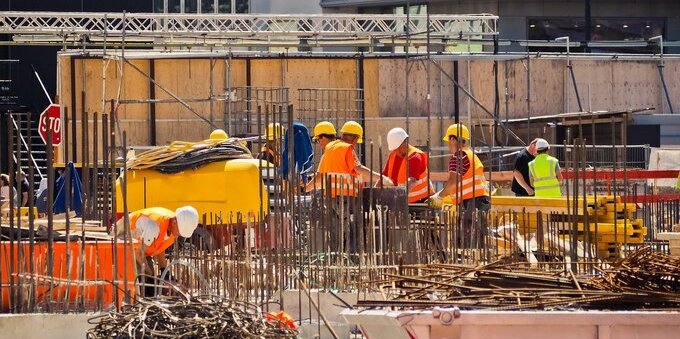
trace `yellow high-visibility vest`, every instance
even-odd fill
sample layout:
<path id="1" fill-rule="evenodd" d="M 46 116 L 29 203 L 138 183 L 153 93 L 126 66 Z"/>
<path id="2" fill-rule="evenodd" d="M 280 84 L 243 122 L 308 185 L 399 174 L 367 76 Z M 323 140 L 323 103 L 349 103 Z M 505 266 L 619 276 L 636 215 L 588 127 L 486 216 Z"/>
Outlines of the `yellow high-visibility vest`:
<path id="1" fill-rule="evenodd" d="M 530 175 L 533 180 L 533 184 L 535 193 L 534 197 L 558 197 L 562 196 L 559 181 L 557 178 L 556 168 L 559 160 L 545 153 L 537 155 L 535 159 L 529 163 L 529 169 Z"/>

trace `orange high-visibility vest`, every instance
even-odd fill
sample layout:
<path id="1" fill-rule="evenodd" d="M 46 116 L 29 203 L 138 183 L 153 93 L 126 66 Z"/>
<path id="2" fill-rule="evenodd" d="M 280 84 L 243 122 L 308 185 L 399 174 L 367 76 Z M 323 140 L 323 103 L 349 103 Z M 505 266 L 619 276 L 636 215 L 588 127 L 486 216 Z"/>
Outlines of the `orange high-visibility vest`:
<path id="1" fill-rule="evenodd" d="M 336 140 L 327 144 L 319 165 L 318 173 L 322 175 L 323 187 L 330 190 L 331 197 L 336 197 L 340 196 L 353 197 L 357 196 L 360 187 L 358 178 L 358 174 L 355 169 L 348 164 L 346 160 L 349 153 L 353 153 L 353 145 L 340 140 Z"/>
<path id="2" fill-rule="evenodd" d="M 434 188 L 430 182 L 428 182 L 428 172 L 427 168 L 428 164 L 428 158 L 424 151 L 410 145 L 409 146 L 408 153 L 405 159 L 401 162 L 397 178 L 391 178 L 396 185 L 402 185 L 407 183 L 406 163 L 412 154 L 417 153 L 425 155 L 424 160 L 425 171 L 417 177 L 415 182 L 410 185 L 408 195 L 408 202 L 413 203 L 424 199 L 430 196 L 434 192 Z M 388 175 L 392 174 L 396 164 L 397 152 L 396 150 L 391 152 L 388 158 L 385 172 Z M 428 192 L 428 187 L 430 188 Z"/>
<path id="3" fill-rule="evenodd" d="M 480 159 L 474 154 L 470 148 L 467 148 L 462 150 L 466 155 L 470 161 L 470 166 L 466 172 L 462 175 L 462 183 L 456 185 L 456 192 L 451 194 L 457 204 L 462 201 L 472 199 L 476 197 L 489 196 L 489 192 L 487 182 L 484 175 L 484 168 Z M 462 191 L 457 192 L 458 188 Z"/>
<path id="4" fill-rule="evenodd" d="M 150 256 L 154 256 L 162 253 L 176 241 L 175 237 L 168 234 L 168 228 L 170 223 L 170 219 L 175 217 L 175 213 L 172 211 L 165 208 L 157 207 L 153 207 L 132 212 L 130 216 L 130 223 L 131 231 L 134 231 L 137 219 L 143 215 L 149 217 L 157 223 L 159 227 L 159 235 L 145 251 L 145 255 Z"/>

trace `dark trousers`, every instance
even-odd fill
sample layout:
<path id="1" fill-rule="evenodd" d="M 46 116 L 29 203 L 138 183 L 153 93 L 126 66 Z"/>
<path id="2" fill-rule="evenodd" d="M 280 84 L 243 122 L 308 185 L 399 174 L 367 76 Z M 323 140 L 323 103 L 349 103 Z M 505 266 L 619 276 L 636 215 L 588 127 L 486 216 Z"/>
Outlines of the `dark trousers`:
<path id="1" fill-rule="evenodd" d="M 490 198 L 486 196 L 481 197 L 476 197 L 472 199 L 464 200 L 461 202 L 462 211 L 460 227 L 457 227 L 457 238 L 456 243 L 459 248 L 484 248 L 488 231 L 487 211 L 491 208 Z"/>
<path id="2" fill-rule="evenodd" d="M 355 211 L 357 204 L 357 198 L 353 197 L 337 197 L 331 199 L 330 204 L 331 222 L 328 230 L 330 238 L 330 252 L 343 252 L 356 253 L 358 249 L 359 235 Z"/>

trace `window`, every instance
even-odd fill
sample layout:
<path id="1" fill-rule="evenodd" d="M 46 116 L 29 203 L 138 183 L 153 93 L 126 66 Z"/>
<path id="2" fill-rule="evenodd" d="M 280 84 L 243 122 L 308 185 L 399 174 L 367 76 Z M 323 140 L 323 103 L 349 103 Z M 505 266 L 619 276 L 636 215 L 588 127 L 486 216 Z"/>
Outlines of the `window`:
<path id="1" fill-rule="evenodd" d="M 153 5 L 153 12 L 156 13 L 164 13 L 164 0 L 154 0 Z"/>
<path id="2" fill-rule="evenodd" d="M 183 13 L 197 13 L 198 11 L 198 6 L 197 1 L 199 0 L 184 0 L 184 9 Z"/>
<path id="3" fill-rule="evenodd" d="M 218 12 L 221 13 L 230 13 L 232 12 L 231 7 L 231 0 L 218 0 Z"/>
<path id="4" fill-rule="evenodd" d="M 207 14 L 214 13 L 249 13 L 250 4 L 250 0 L 153 0 L 153 9 L 154 13 L 203 13 Z"/>
<path id="5" fill-rule="evenodd" d="M 200 9 L 201 13 L 215 13 L 215 1 L 213 0 L 201 0 L 201 7 Z"/>
<path id="6" fill-rule="evenodd" d="M 638 41 L 645 42 L 652 37 L 664 34 L 665 19 L 659 18 L 592 18 L 590 41 L 594 42 L 601 41 Z M 553 40 L 558 37 L 569 36 L 571 40 L 585 42 L 585 18 L 575 18 L 565 17 L 563 18 L 528 18 L 528 40 Z M 620 45 L 609 47 L 590 47 L 593 52 L 655 53 L 656 46 L 626 46 Z M 530 51 L 563 51 L 565 48 L 539 47 L 530 47 Z M 581 52 L 585 49 L 581 47 L 572 49 L 576 52 Z"/>
<path id="7" fill-rule="evenodd" d="M 167 6 L 168 6 L 164 12 L 167 13 L 180 13 L 182 12 L 181 1 L 179 0 L 167 0 Z"/>

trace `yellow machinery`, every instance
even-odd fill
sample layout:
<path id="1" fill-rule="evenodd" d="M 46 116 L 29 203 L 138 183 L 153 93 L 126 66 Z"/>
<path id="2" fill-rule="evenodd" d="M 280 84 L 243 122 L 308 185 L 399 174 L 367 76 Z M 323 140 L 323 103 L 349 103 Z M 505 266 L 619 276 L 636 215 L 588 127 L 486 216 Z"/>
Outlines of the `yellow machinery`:
<path id="1" fill-rule="evenodd" d="M 125 174 L 127 178 L 127 210 L 133 211 L 149 207 L 164 207 L 172 210 L 189 204 L 197 209 L 201 218 L 200 224 L 203 230 L 199 229 L 196 233 L 206 243 L 213 241 L 208 247 L 222 246 L 229 243 L 236 230 L 256 226 L 261 217 L 264 221 L 269 212 L 268 195 L 267 190 L 260 178 L 259 160 L 252 158 L 249 151 L 239 144 L 224 140 L 218 141 L 206 140 L 199 143 L 178 142 L 145 152 L 128 162 L 129 168 Z M 200 151 L 206 154 L 226 143 L 233 148 L 240 148 L 243 152 L 228 159 L 214 161 L 210 160 L 195 166 L 169 173 L 160 171 L 157 165 L 183 158 L 188 152 Z M 123 212 L 121 178 L 116 181 L 117 212 L 120 217 Z M 213 239 L 205 239 L 206 234 L 204 230 L 208 231 Z"/>
<path id="2" fill-rule="evenodd" d="M 585 198 L 585 205 L 582 197 L 578 197 L 574 205 L 573 197 L 547 198 L 492 196 L 492 218 L 512 218 L 522 236 L 529 236 L 536 233 L 539 228 L 550 230 L 558 233 L 560 237 L 567 237 L 574 232 L 574 225 L 578 241 L 595 244 L 600 259 L 615 259 L 621 256 L 620 249 L 623 244 L 643 244 L 647 229 L 644 225 L 643 220 L 635 218 L 636 205 L 632 203 L 624 203 L 619 196 L 601 196 L 596 199 L 591 196 Z"/>

